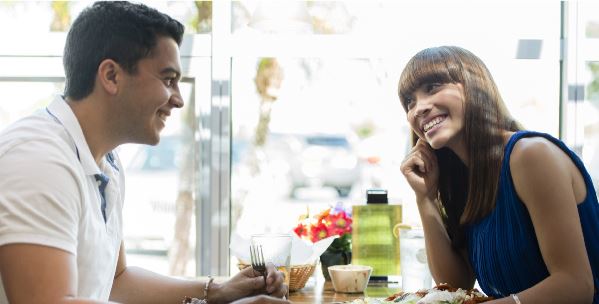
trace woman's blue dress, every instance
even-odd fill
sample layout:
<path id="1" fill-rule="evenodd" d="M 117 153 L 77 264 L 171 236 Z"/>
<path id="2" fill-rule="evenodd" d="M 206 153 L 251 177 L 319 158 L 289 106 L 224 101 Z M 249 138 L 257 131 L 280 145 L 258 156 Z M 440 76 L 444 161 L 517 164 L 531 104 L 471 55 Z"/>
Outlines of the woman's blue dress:
<path id="1" fill-rule="evenodd" d="M 550 275 L 543 260 L 530 216 L 525 206 L 519 198 L 515 190 L 509 165 L 511 153 L 516 142 L 522 137 L 543 137 L 549 140 L 566 152 L 579 169 L 585 181 L 587 192 L 585 200 L 577 206 L 587 251 L 594 279 L 595 293 L 593 303 L 599 304 L 599 231 L 599 206 L 592 180 L 579 157 L 562 142 L 548 134 L 528 131 L 519 131 L 512 136 L 505 148 L 505 156 L 503 160 L 495 209 L 479 222 L 469 227 L 468 234 L 469 258 L 480 287 L 487 295 L 499 298 L 520 292 L 533 286 Z"/>

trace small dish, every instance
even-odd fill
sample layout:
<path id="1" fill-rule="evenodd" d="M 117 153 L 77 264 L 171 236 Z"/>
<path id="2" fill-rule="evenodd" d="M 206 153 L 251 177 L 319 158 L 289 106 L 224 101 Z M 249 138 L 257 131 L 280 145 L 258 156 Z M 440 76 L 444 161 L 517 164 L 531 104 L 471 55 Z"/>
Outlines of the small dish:
<path id="1" fill-rule="evenodd" d="M 328 267 L 328 271 L 335 291 L 345 293 L 363 293 L 368 283 L 373 267 L 361 265 L 349 265 L 336 265 Z"/>

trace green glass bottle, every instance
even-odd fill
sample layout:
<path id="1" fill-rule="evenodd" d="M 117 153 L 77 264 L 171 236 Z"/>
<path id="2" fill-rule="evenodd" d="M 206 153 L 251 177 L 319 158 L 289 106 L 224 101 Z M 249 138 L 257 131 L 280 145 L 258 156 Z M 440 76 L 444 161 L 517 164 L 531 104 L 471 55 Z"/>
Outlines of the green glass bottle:
<path id="1" fill-rule="evenodd" d="M 367 205 L 353 205 L 352 244 L 352 264 L 373 266 L 373 270 L 371 280 L 387 281 L 387 276 L 400 276 L 400 264 L 399 239 L 393 235 L 393 230 L 395 225 L 401 222 L 401 218 L 402 214 L 401 205 L 388 205 L 387 191 L 382 189 L 371 189 L 367 191 Z"/>

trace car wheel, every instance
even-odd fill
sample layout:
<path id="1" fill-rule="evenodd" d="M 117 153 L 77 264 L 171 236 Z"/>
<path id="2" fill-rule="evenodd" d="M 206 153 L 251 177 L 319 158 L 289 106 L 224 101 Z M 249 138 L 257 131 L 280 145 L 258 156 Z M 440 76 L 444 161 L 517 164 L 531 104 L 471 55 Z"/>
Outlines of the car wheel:
<path id="1" fill-rule="evenodd" d="M 289 194 L 289 198 L 292 199 L 298 198 L 296 197 L 297 193 L 296 194 L 297 187 L 290 187 Z"/>
<path id="2" fill-rule="evenodd" d="M 347 186 L 343 187 L 337 187 L 335 188 L 340 198 L 341 197 L 347 197 L 351 191 L 352 186 Z"/>

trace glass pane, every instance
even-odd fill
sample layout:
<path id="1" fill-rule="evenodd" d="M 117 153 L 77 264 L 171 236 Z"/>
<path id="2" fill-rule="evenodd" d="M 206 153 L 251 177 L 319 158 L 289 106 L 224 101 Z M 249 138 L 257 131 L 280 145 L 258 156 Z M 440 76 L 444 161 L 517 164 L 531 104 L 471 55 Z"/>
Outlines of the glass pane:
<path id="1" fill-rule="evenodd" d="M 357 21 L 356 14 L 364 7 L 356 3 L 351 3 L 340 1 L 289 1 L 285 2 L 275 1 L 243 1 L 233 1 L 233 11 L 232 20 L 234 33 L 255 32 L 281 34 L 279 33 L 324 34 L 348 34 L 361 26 Z M 369 4 L 371 8 L 376 7 Z"/>
<path id="2" fill-rule="evenodd" d="M 275 58 L 258 56 L 234 57 L 232 63 L 232 165 L 231 169 L 232 239 L 248 237 L 252 232 L 289 232 L 297 225 L 299 216 L 307 213 L 314 214 L 339 202 L 349 206 L 365 203 L 365 191 L 370 188 L 388 189 L 390 204 L 403 204 L 403 220 L 408 222 L 419 221 L 412 191 L 398 169 L 409 147 L 409 130 L 404 112 L 397 97 L 397 83 L 404 64 L 421 48 L 446 44 L 462 46 L 474 52 L 487 64 L 511 113 L 529 129 L 547 132 L 557 136 L 559 131 L 559 33 L 560 3 L 539 3 L 514 6 L 504 2 L 478 4 L 470 2 L 468 7 L 442 2 L 383 2 L 342 3 L 310 2 L 306 5 L 309 15 L 321 10 L 339 10 L 343 5 L 352 23 L 346 30 L 339 30 L 334 38 L 347 39 L 356 45 L 371 43 L 369 36 L 377 36 L 398 51 L 390 57 L 372 56 L 357 58 L 341 58 L 337 56 L 293 57 L 282 54 Z M 236 35 L 246 31 L 259 8 L 257 2 L 243 1 L 234 10 L 240 10 Z M 520 57 L 519 48 L 532 38 L 539 40 L 536 55 L 532 57 Z M 264 49 L 280 49 L 275 40 L 270 40 Z M 231 265 L 235 268 L 236 252 L 233 248 Z M 317 45 L 304 45 L 306 53 Z M 332 20 L 338 15 L 321 13 Z M 530 15 L 536 16 L 535 23 L 530 22 Z M 422 22 L 423 18 L 436 21 L 431 23 Z M 508 25 L 504 22 L 507 15 L 511 16 Z M 430 10 L 430 4 L 435 4 L 436 10 Z M 270 216 L 264 219 L 265 209 Z"/>
<path id="3" fill-rule="evenodd" d="M 65 82 L 61 81 L 52 82 L 46 81 L 34 81 L 4 82 L 0 80 L 0 130 L 4 129 L 7 125 L 48 105 L 53 99 L 55 95 L 63 91 Z"/>
<path id="4" fill-rule="evenodd" d="M 584 8 L 579 11 L 582 16 L 582 23 L 584 27 L 584 33 L 580 33 L 582 34 L 587 38 L 599 38 L 599 15 L 595 12 L 599 11 L 599 3 L 591 1 L 585 1 L 580 3 Z"/>
<path id="5" fill-rule="evenodd" d="M 599 190 L 599 61 L 587 62 L 586 67 L 587 67 L 586 71 L 589 80 L 586 87 L 587 89 L 587 97 L 584 102 L 583 109 L 583 118 L 584 138 L 582 154 L 583 159 L 591 176 L 593 179 L 595 188 Z"/>
<path id="6" fill-rule="evenodd" d="M 186 33 L 194 34 L 198 33 L 210 33 L 212 30 L 212 1 L 139 1 L 149 6 L 153 7 L 179 21 L 185 26 Z"/>
<path id="7" fill-rule="evenodd" d="M 67 32 L 73 20 L 73 16 L 78 15 L 80 11 L 91 3 L 80 1 L 7 1 L 0 3 L 0 29 L 19 29 L 19 33 L 24 34 L 44 33 L 55 32 Z"/>

